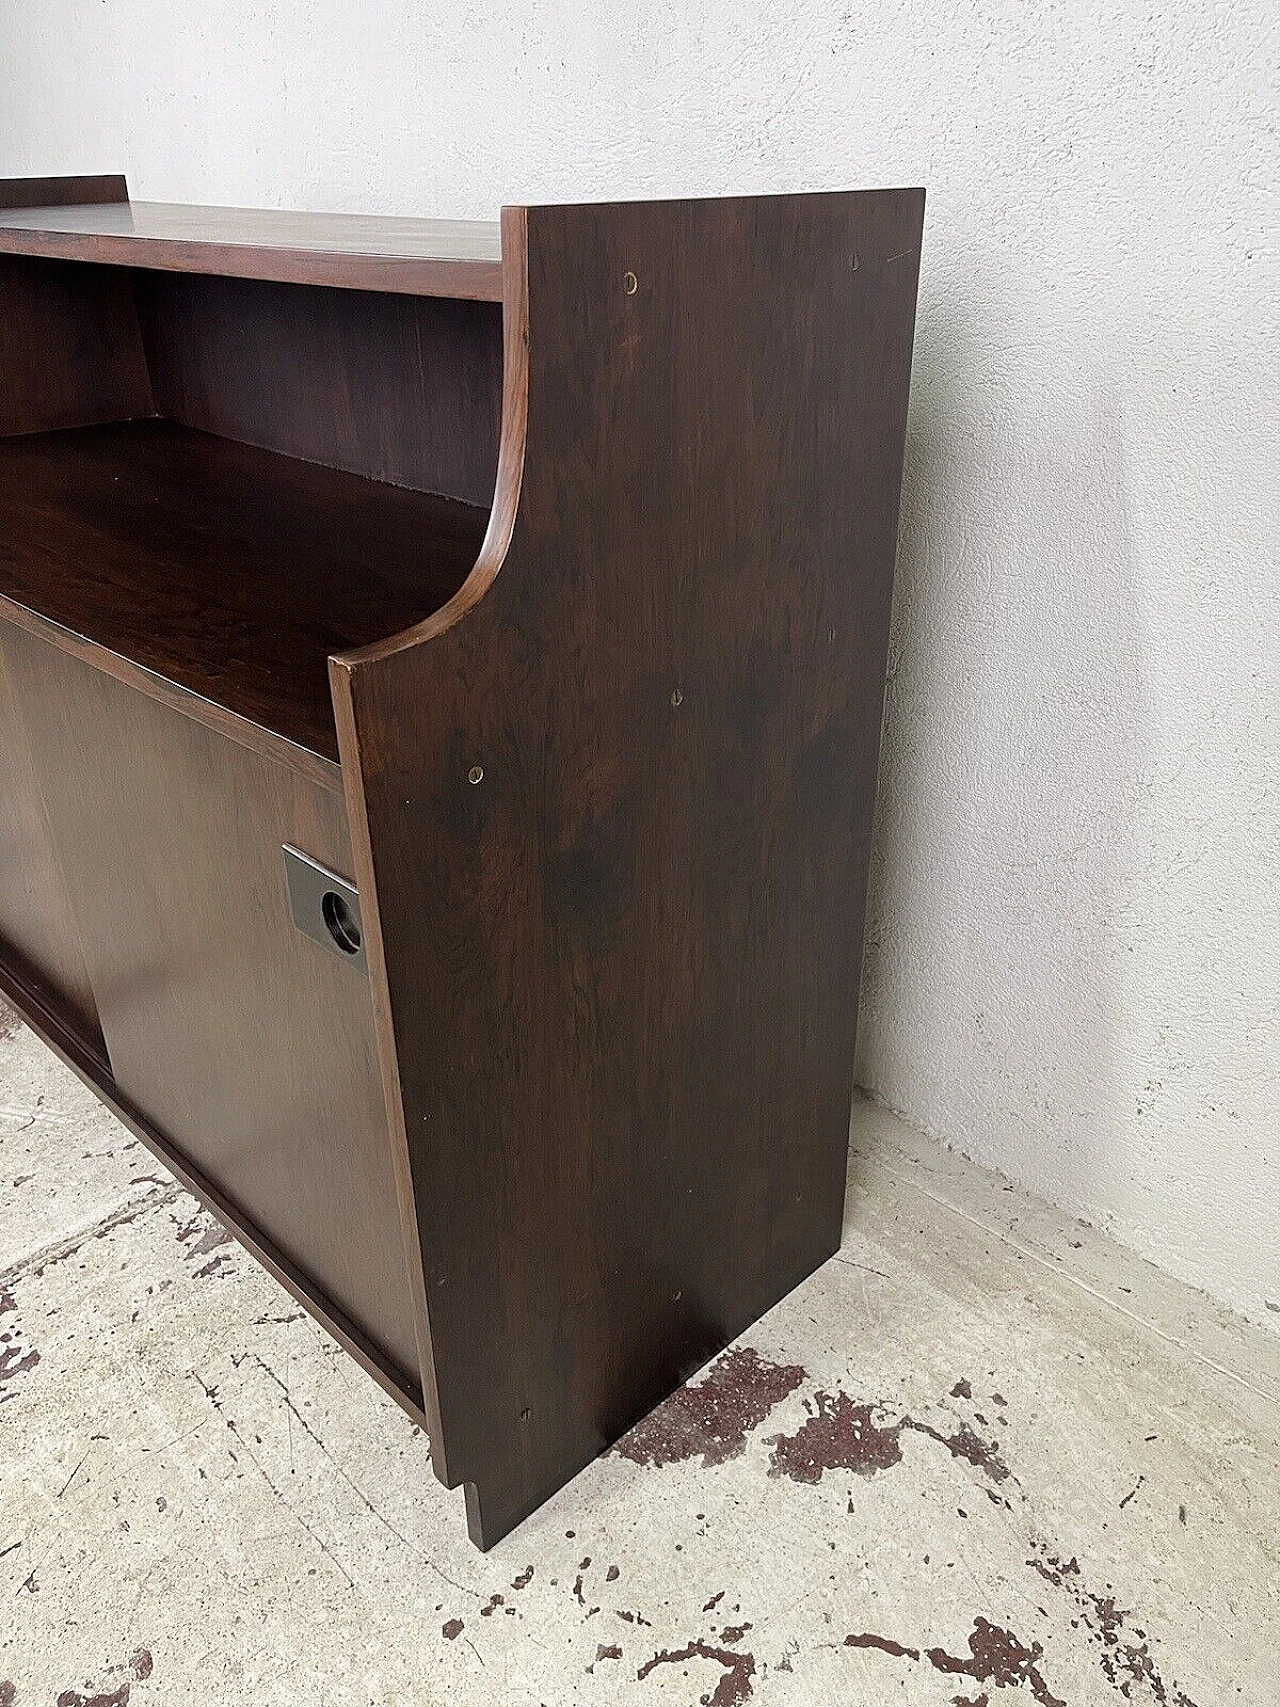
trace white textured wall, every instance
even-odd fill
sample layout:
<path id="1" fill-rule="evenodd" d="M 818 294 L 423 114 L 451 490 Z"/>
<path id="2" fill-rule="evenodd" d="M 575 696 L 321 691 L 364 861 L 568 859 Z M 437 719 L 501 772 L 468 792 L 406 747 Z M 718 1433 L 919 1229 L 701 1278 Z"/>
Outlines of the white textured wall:
<path id="1" fill-rule="evenodd" d="M 860 1071 L 871 1091 L 919 1123 L 1253 1314 L 1280 1300 L 1280 893 L 1277 512 L 1275 187 L 1273 7 L 1253 4 L 755 3 L 395 5 L 376 0 L 0 0 L 0 173 L 125 169 L 138 197 L 491 217 L 502 201 L 924 183 L 930 191 Z"/>

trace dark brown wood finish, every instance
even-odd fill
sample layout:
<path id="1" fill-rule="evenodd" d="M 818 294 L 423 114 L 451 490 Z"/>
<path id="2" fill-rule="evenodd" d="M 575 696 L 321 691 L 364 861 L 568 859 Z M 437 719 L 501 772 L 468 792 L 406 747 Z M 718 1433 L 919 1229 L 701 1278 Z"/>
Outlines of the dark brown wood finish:
<path id="1" fill-rule="evenodd" d="M 448 499 L 398 488 L 157 420 L 0 440 L 0 608 L 145 691 L 173 683 L 178 709 L 226 728 L 219 706 L 244 722 L 237 735 L 253 746 L 259 728 L 272 755 L 307 771 L 307 754 L 323 760 L 332 787 L 337 749 L 327 672 L 329 654 L 394 632 L 445 604 L 475 561 L 489 512 Z"/>
<path id="2" fill-rule="evenodd" d="M 71 265 L 51 265 L 0 254 L 0 436 L 152 414 L 150 387 L 129 280 L 114 271 Z M 30 207 L 64 203 L 73 198 L 86 204 L 128 203 L 124 177 L 70 179 L 0 180 L 0 221 Z"/>
<path id="3" fill-rule="evenodd" d="M 25 258 L 0 255 L 0 437 L 148 416 L 154 412 L 132 292 L 127 274 L 67 263 L 42 263 Z"/>
<path id="4" fill-rule="evenodd" d="M 426 1426 L 417 1383 L 404 1375 L 332 1301 L 318 1292 L 311 1278 L 304 1274 L 204 1176 L 190 1166 L 142 1114 L 121 1096 L 104 1058 L 87 1046 L 77 1027 L 68 1023 L 61 1005 L 50 1003 L 45 988 L 17 971 L 0 953 L 0 994 L 50 1048 L 174 1176 L 175 1180 L 209 1209 L 238 1241 L 388 1393 L 418 1426 Z"/>
<path id="5" fill-rule="evenodd" d="M 16 213 L 20 210 L 81 208 L 106 204 L 128 203 L 127 181 L 123 174 L 108 175 L 45 177 L 0 180 L 0 208 Z"/>
<path id="6" fill-rule="evenodd" d="M 157 413 L 187 426 L 416 490 L 444 494 L 488 509 L 493 501 L 501 410 L 502 370 L 501 309 L 497 304 L 139 271 L 134 278 Z"/>
<path id="7" fill-rule="evenodd" d="M 533 210 L 527 213 L 527 426 L 520 355 L 526 274 L 519 216 L 504 226 L 509 393 L 494 518 L 482 560 L 454 601 L 413 634 L 333 665 L 334 690 L 382 1049 L 412 1240 L 423 1264 L 424 1399 L 437 1474 L 467 1486 L 472 1536 L 487 1547 L 838 1247 L 862 932 L 924 195 L 896 192 Z"/>
<path id="8" fill-rule="evenodd" d="M 440 1479 L 465 1486 L 471 1534 L 489 1545 L 834 1250 L 839 1238 L 862 928 L 923 205 L 920 191 L 506 211 L 501 228 L 129 205 L 122 178 L 0 184 L 0 831 L 0 989 L 114 1110 L 429 1430 Z M 330 952 L 292 924 L 281 848 L 286 841 L 358 882 L 369 971 Z"/>
<path id="9" fill-rule="evenodd" d="M 32 988 L 39 991 L 45 1004 L 60 1013 L 101 1066 L 107 1061 L 94 996 L 86 971 L 78 927 L 66 891 L 57 849 L 48 823 L 37 766 L 32 762 L 22 698 L 11 679 L 8 661 L 10 641 L 8 626 L 0 623 L 0 960 L 21 969 Z"/>
<path id="10" fill-rule="evenodd" d="M 2 256 L 0 260 L 0 437 L 151 412 L 150 386 L 129 281 L 102 270 Z M 10 681 L 4 632 L 0 631 L 0 953 L 81 1038 L 84 1049 L 103 1065 L 106 1055 L 93 995 L 30 749 L 21 703 Z M 88 204 L 126 201 L 127 191 L 123 176 L 0 180 L 0 211 L 72 202 Z"/>
<path id="11" fill-rule="evenodd" d="M 335 872 L 351 868 L 343 801 L 23 632 L 4 633 L 9 679 L 23 710 L 53 832 L 63 859 L 118 1096 L 144 1115 L 149 1129 L 303 1277 L 330 1316 L 347 1319 L 399 1374 L 403 1390 L 417 1391 L 417 1354 L 367 977 L 296 930 L 290 917 L 281 849 L 296 844 Z"/>
<path id="12" fill-rule="evenodd" d="M 66 196 L 49 192 L 48 205 L 0 200 L 12 212 L 0 217 L 0 252 L 187 272 L 475 300 L 502 301 L 502 271 L 498 223 L 205 207 L 123 200 L 123 180 L 107 180 L 119 184 L 122 194 L 105 205 L 64 206 Z M 21 181 L 9 194 L 23 194 Z M 44 180 L 56 189 L 64 180 Z"/>

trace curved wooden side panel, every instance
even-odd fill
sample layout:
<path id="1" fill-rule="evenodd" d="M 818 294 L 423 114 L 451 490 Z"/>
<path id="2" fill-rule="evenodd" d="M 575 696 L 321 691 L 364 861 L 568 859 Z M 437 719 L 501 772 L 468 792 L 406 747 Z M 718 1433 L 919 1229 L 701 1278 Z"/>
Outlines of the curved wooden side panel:
<path id="1" fill-rule="evenodd" d="M 502 1535 L 837 1248 L 840 1232 L 866 877 L 880 726 L 923 204 L 922 191 L 529 209 L 526 246 L 507 249 L 508 426 L 491 547 L 450 608 L 409 636 L 334 664 L 334 688 L 409 1240 L 421 1257 L 420 1332 L 432 1457 L 445 1483 L 467 1482 L 471 1533 L 485 1547 Z M 520 285 L 527 276 L 528 379 L 524 419 Z"/>

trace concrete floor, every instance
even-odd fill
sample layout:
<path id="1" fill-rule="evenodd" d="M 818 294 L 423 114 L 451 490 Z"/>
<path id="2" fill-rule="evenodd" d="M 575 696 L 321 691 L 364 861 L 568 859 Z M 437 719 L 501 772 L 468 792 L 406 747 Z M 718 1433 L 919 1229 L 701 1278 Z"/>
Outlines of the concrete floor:
<path id="1" fill-rule="evenodd" d="M 1280 1629 L 1280 1341 L 863 1104 L 856 1111 L 844 1251 L 487 1558 L 466 1542 L 461 1502 L 430 1475 L 425 1439 L 9 1015 L 0 1021 L 0 1707 L 332 1707 L 626 1704 L 719 1707 L 1002 1707 L 1002 1703 L 1268 1707 L 1280 1699 L 1274 1648 Z"/>

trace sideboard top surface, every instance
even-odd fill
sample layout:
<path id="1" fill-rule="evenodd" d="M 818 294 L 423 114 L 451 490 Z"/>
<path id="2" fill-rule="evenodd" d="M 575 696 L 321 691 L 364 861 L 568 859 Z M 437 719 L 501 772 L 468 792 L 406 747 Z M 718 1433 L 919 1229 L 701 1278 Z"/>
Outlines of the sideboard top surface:
<path id="1" fill-rule="evenodd" d="M 0 209 L 0 252 L 170 270 L 494 301 L 502 301 L 501 236 L 498 222 L 408 218 L 198 206 L 121 200 L 90 204 Z"/>

